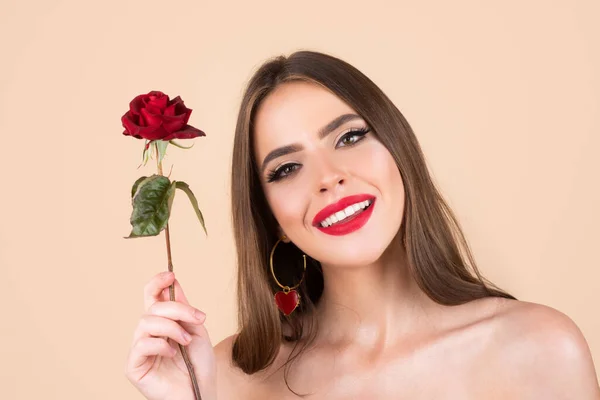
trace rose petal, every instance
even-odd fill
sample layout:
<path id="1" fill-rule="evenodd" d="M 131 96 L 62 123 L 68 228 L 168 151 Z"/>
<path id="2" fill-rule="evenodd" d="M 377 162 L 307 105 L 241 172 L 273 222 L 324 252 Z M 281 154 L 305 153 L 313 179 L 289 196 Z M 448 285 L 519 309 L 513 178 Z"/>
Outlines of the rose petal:
<path id="1" fill-rule="evenodd" d="M 192 112 L 192 109 L 190 109 L 186 108 L 185 111 L 185 117 L 184 119 L 186 122 L 187 123 L 189 119 Z"/>
<path id="2" fill-rule="evenodd" d="M 176 105 L 170 105 L 164 110 L 163 115 L 168 116 L 175 116 L 176 114 L 175 115 L 176 109 L 175 111 Z"/>
<path id="3" fill-rule="evenodd" d="M 151 126 L 153 127 L 148 127 L 144 128 L 139 131 L 139 134 L 142 138 L 150 140 L 159 140 L 168 135 L 168 131 L 167 133 L 162 126 Z"/>
<path id="4" fill-rule="evenodd" d="M 123 135 L 130 136 L 138 139 L 142 139 L 142 137 L 137 135 L 130 134 L 127 130 L 123 131 Z"/>
<path id="5" fill-rule="evenodd" d="M 156 127 L 162 125 L 162 116 L 151 113 L 148 109 L 144 108 L 142 109 L 141 110 L 141 114 L 142 118 L 140 120 L 140 125 L 143 126 L 149 126 Z"/>
<path id="6" fill-rule="evenodd" d="M 184 116 L 164 116 L 162 117 L 163 121 L 163 126 L 167 132 L 172 133 L 174 133 L 182 129 L 186 124 L 186 120 L 185 122 Z"/>
<path id="7" fill-rule="evenodd" d="M 163 115 L 164 111 L 164 109 L 163 109 L 157 105 L 152 103 L 148 103 L 144 109 L 150 114 L 161 115 Z"/>
<path id="8" fill-rule="evenodd" d="M 170 102 L 170 107 L 174 107 L 174 115 L 183 115 L 187 118 L 185 120 L 187 124 L 187 122 L 191 114 L 192 110 L 186 107 L 183 101 L 180 97 L 179 95 Z"/>
<path id="9" fill-rule="evenodd" d="M 180 104 L 184 105 L 184 103 L 180 96 L 176 96 L 176 97 L 172 99 L 169 103 L 169 106 Z"/>
<path id="10" fill-rule="evenodd" d="M 157 98 L 160 97 L 165 97 L 168 101 L 169 96 L 164 93 L 164 92 L 156 90 L 151 90 L 153 91 L 148 92 L 146 96 L 151 97 Z"/>
<path id="11" fill-rule="evenodd" d="M 131 135 L 138 135 L 138 133 L 140 129 L 139 125 L 133 120 L 139 118 L 135 115 L 133 115 L 129 112 L 124 115 L 123 115 L 121 119 L 123 126 L 126 130 L 127 133 Z"/>
<path id="12" fill-rule="evenodd" d="M 160 109 L 160 110 L 164 110 L 167 106 L 169 102 L 169 97 L 163 93 L 159 91 L 153 91 L 148 94 L 149 101 L 148 102 L 148 106 L 156 107 Z"/>
<path id="13" fill-rule="evenodd" d="M 138 95 L 129 103 L 130 111 L 137 115 L 140 115 L 140 111 L 145 105 L 144 99 L 146 95 Z"/>
<path id="14" fill-rule="evenodd" d="M 184 139 L 189 139 L 201 136 L 206 136 L 206 134 L 202 131 L 187 124 L 183 129 L 176 132 L 170 134 L 161 140 Z"/>
<path id="15" fill-rule="evenodd" d="M 192 109 L 190 109 L 184 106 L 183 103 L 178 103 L 180 104 L 176 104 L 175 113 L 175 115 L 180 115 L 184 116 L 184 119 L 186 123 L 187 123 L 189 119 L 192 112 Z"/>

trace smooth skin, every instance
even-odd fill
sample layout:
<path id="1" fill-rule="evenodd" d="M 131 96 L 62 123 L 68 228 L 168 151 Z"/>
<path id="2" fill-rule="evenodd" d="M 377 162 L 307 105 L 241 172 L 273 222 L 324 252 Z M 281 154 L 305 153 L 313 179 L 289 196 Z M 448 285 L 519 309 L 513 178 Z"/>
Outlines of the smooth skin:
<path id="1" fill-rule="evenodd" d="M 318 136 L 320 129 L 341 115 L 355 113 L 350 107 L 328 91 L 316 85 L 296 82 L 283 84 L 264 100 L 256 115 L 255 156 L 259 167 L 267 154 L 276 148 L 294 143 L 302 150 L 271 160 L 261 173 L 262 186 L 269 205 L 280 226 L 280 231 L 307 254 L 321 262 L 325 281 L 325 289 L 316 313 L 319 329 L 315 342 L 292 366 L 287 381 L 293 390 L 315 400 L 360 399 L 557 399 L 600 400 L 600 391 L 589 348 L 579 329 L 566 315 L 543 305 L 497 298 L 480 299 L 458 306 L 443 306 L 432 301 L 421 291 L 408 271 L 405 251 L 397 235 L 403 212 L 404 187 L 401 176 L 390 154 L 372 133 L 354 136 L 351 132 L 366 127 L 362 118 L 354 119 L 339 126 L 325 137 Z M 285 385 L 282 367 L 293 346 L 282 344 L 276 361 L 264 371 L 248 376 L 231 364 L 232 335 L 212 348 L 202 320 L 193 319 L 194 308 L 189 305 L 180 286 L 176 283 L 177 302 L 168 302 L 169 279 L 156 275 L 145 289 L 146 311 L 136 331 L 126 370 L 127 377 L 149 399 L 193 399 L 188 374 L 180 354 L 172 357 L 169 352 L 186 331 L 193 335 L 189 350 L 197 371 L 204 400 L 246 399 L 298 399 Z M 367 193 L 377 197 L 372 216 L 364 227 L 346 236 L 329 236 L 313 226 L 312 219 L 320 209 L 342 197 L 359 193 Z M 276 169 L 285 178 L 269 181 Z"/>

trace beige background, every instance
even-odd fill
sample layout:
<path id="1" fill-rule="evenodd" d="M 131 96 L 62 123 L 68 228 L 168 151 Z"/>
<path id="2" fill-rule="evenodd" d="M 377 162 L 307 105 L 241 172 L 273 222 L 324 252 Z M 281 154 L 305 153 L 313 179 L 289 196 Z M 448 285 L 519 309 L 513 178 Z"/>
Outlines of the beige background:
<path id="1" fill-rule="evenodd" d="M 122 135 L 120 118 L 135 95 L 157 89 L 182 98 L 194 111 L 189 122 L 207 132 L 190 151 L 171 148 L 164 163 L 166 171 L 173 165 L 172 179 L 187 181 L 198 196 L 210 235 L 206 239 L 185 197 L 177 195 L 171 221 L 175 271 L 192 303 L 208 314 L 207 324 L 214 344 L 235 331 L 235 269 L 229 205 L 230 158 L 235 119 L 242 89 L 256 66 L 268 57 L 304 48 L 325 51 L 349 61 L 373 79 L 390 96 L 411 123 L 424 148 L 432 173 L 460 218 L 484 274 L 521 299 L 546 304 L 566 313 L 578 324 L 590 344 L 597 366 L 600 362 L 599 274 L 600 68 L 600 4 L 596 1 L 466 1 L 267 1 L 239 2 L 197 1 L 120 1 L 0 0 L 0 132 L 1 136 L 0 311 L 0 397 L 7 399 L 141 399 L 123 375 L 125 361 L 134 328 L 142 311 L 142 288 L 150 277 L 166 268 L 164 236 L 129 241 L 130 187 L 137 177 L 155 172 L 154 162 L 138 170 L 143 142 Z"/>

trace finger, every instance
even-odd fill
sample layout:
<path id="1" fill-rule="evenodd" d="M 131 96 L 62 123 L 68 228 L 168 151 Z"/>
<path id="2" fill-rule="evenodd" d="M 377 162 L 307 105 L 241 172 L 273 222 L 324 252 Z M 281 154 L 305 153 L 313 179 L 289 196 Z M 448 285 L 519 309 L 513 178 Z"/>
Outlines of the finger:
<path id="1" fill-rule="evenodd" d="M 143 365 L 149 357 L 155 356 L 174 357 L 177 353 L 176 349 L 170 346 L 168 342 L 163 338 L 143 337 L 136 342 L 132 348 L 128 362 L 128 370 L 133 370 Z"/>
<path id="2" fill-rule="evenodd" d="M 167 318 L 160 317 L 153 315 L 146 315 L 141 318 L 134 334 L 134 342 L 144 337 L 167 337 L 178 343 L 187 346 L 191 341 L 192 337 L 181 325 L 174 321 Z"/>
<path id="3" fill-rule="evenodd" d="M 175 279 L 174 285 L 175 297 L 175 301 L 188 305 L 190 304 L 182 288 L 177 279 Z M 160 297 L 161 301 L 170 301 L 170 296 L 169 287 L 168 287 L 164 289 L 163 289 Z"/>
<path id="4" fill-rule="evenodd" d="M 163 290 L 172 284 L 174 279 L 174 274 L 167 271 L 162 273 L 154 275 L 152 278 L 144 287 L 144 309 L 147 310 L 149 309 L 151 305 L 158 301 L 162 301 L 161 296 Z"/>
<path id="5" fill-rule="evenodd" d="M 206 315 L 201 311 L 189 305 L 174 301 L 165 301 L 163 302 L 156 302 L 149 308 L 148 313 L 149 315 L 153 315 L 179 321 L 186 322 L 193 324 L 200 324 L 204 322 Z"/>

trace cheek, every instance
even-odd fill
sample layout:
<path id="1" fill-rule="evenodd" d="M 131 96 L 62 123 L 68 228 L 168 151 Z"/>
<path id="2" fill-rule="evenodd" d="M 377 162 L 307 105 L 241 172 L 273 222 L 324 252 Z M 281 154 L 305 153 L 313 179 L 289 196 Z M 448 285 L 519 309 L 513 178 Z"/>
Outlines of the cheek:
<path id="1" fill-rule="evenodd" d="M 393 186 L 393 189 L 398 189 L 395 191 L 401 190 L 403 193 L 403 183 L 401 175 L 398 167 L 395 161 L 389 152 L 387 152 L 386 163 L 386 167 L 387 175 L 388 179 Z"/>
<path id="2" fill-rule="evenodd" d="M 278 187 L 265 188 L 266 197 L 270 207 L 277 221 L 285 231 L 299 222 L 302 223 L 306 207 L 304 200 L 306 196 L 299 193 L 293 185 L 277 184 L 273 185 Z"/>
<path id="3" fill-rule="evenodd" d="M 372 154 L 372 166 L 373 168 L 371 172 L 379 183 L 380 189 L 395 204 L 400 204 L 404 198 L 404 192 L 403 181 L 400 172 L 396 163 L 392 156 L 389 152 L 383 145 L 379 144 L 377 149 Z"/>
<path id="4" fill-rule="evenodd" d="M 400 178 L 400 174 L 397 166 L 391 154 L 384 145 L 377 141 L 373 141 L 370 145 L 369 151 L 365 153 L 366 159 L 362 160 L 360 164 L 362 166 L 368 166 L 371 174 L 379 178 L 378 180 L 389 183 L 393 182 L 397 183 Z"/>

